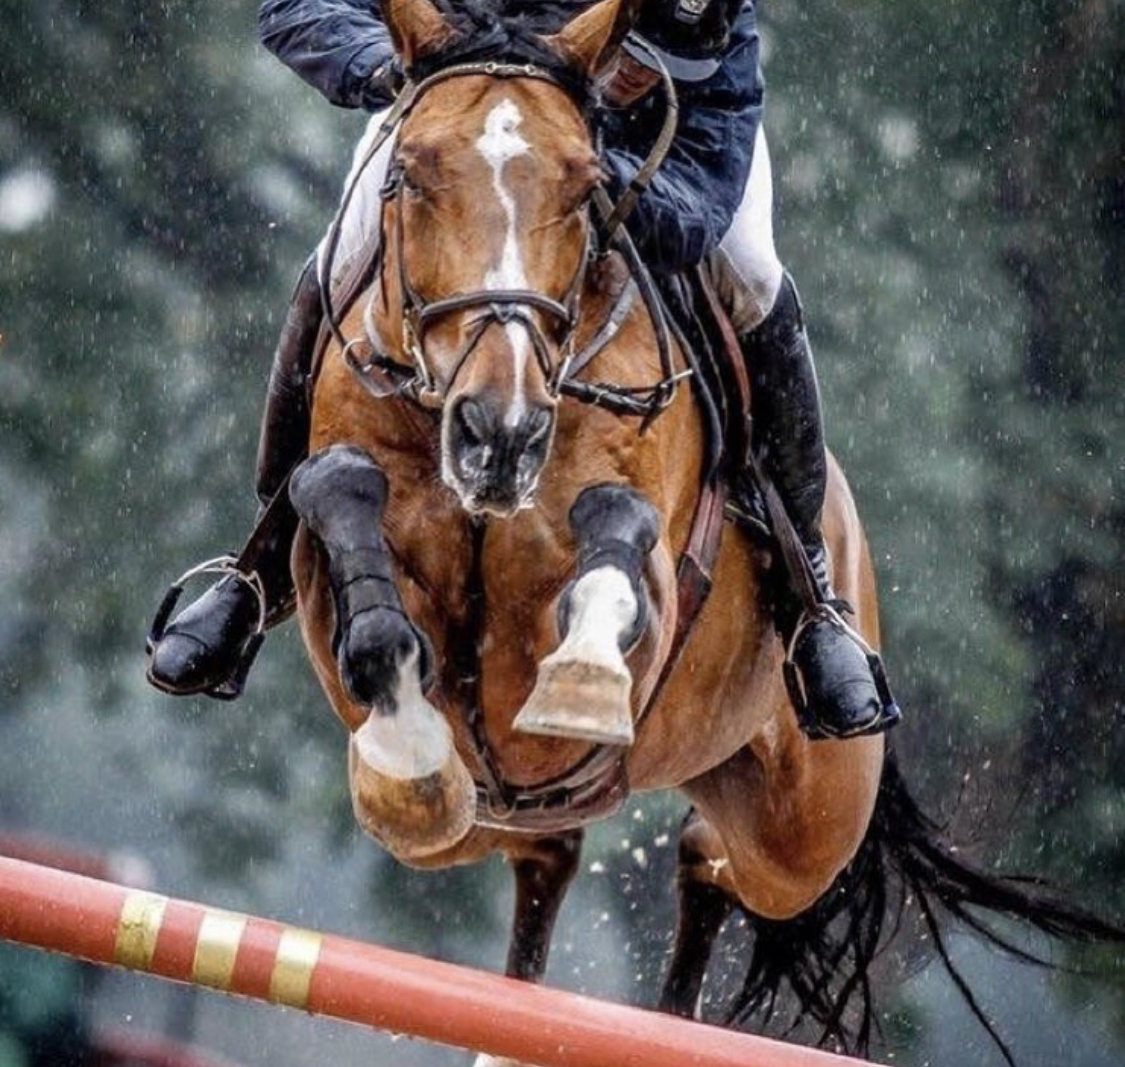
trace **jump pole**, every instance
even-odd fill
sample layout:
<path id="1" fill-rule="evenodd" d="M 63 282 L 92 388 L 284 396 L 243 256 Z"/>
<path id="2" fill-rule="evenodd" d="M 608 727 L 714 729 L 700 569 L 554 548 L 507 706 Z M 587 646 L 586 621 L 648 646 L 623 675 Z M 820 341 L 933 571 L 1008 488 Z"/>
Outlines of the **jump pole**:
<path id="1" fill-rule="evenodd" d="M 857 1060 L 533 985 L 360 942 L 196 904 L 0 856 L 0 939 L 284 1006 L 384 1030 L 549 1067 L 856 1067 Z"/>

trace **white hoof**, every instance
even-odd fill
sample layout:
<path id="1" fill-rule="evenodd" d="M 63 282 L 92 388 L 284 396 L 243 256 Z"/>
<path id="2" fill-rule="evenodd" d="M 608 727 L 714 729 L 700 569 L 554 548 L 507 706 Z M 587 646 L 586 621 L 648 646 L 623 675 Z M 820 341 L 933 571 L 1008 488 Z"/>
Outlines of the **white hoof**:
<path id="1" fill-rule="evenodd" d="M 349 773 L 354 812 L 362 828 L 401 860 L 420 858 L 449 849 L 467 835 L 474 822 L 476 807 L 476 787 L 454 747 L 452 732 L 444 717 L 424 699 L 415 681 L 401 693 L 396 713 L 388 716 L 375 711 L 349 740 Z"/>
<path id="2" fill-rule="evenodd" d="M 382 714 L 376 709 L 354 734 L 354 741 L 359 755 L 365 765 L 380 774 L 393 779 L 404 780 L 425 778 L 438 772 L 448 764 L 454 750 L 452 730 L 444 717 L 429 702 L 422 693 L 414 656 L 401 670 L 396 696 L 396 711 L 392 714 Z"/>
<path id="3" fill-rule="evenodd" d="M 578 661 L 554 661 L 549 657 L 541 664 L 534 690 L 514 721 L 514 728 L 524 733 L 560 737 L 612 745 L 627 746 L 633 744 L 634 734 L 631 706 L 632 679 L 627 670 L 619 671 L 603 664 Z"/>
<path id="4" fill-rule="evenodd" d="M 535 688 L 514 722 L 514 728 L 526 733 L 569 738 L 605 744 L 627 746 L 634 741 L 631 702 L 632 678 L 618 643 L 633 625 L 639 608 L 628 577 L 615 567 L 605 566 L 581 576 L 571 593 L 568 633 L 556 651 L 541 661 Z"/>

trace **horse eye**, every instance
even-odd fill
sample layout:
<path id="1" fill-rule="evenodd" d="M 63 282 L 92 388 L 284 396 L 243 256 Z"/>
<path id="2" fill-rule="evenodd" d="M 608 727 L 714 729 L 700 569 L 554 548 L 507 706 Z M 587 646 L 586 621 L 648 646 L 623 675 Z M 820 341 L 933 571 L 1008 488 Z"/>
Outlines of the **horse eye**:
<path id="1" fill-rule="evenodd" d="M 441 181 L 440 155 L 438 149 L 434 146 L 414 144 L 402 148 L 399 158 L 399 163 L 404 191 L 414 200 L 424 199 Z"/>
<path id="2" fill-rule="evenodd" d="M 580 160 L 567 160 L 563 166 L 563 188 L 562 193 L 563 201 L 572 213 L 584 207 L 594 188 L 604 177 L 602 170 L 595 160 L 585 158 Z"/>

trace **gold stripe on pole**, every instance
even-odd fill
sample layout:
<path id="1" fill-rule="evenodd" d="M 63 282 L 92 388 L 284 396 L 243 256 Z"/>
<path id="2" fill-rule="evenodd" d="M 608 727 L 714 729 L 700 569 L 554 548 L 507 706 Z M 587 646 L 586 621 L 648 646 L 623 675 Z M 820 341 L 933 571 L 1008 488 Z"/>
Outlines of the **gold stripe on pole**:
<path id="1" fill-rule="evenodd" d="M 247 920 L 245 916 L 215 910 L 207 909 L 199 929 L 193 964 L 192 977 L 195 982 L 218 990 L 229 991 L 238 949 Z"/>
<path id="2" fill-rule="evenodd" d="M 167 903 L 167 897 L 133 890 L 126 895 L 121 908 L 115 941 L 114 962 L 123 967 L 146 971 L 150 970 Z"/>
<path id="3" fill-rule="evenodd" d="M 311 931 L 289 927 L 282 932 L 271 976 L 268 997 L 273 1002 L 302 1009 L 307 1007 L 313 975 L 320 951 L 323 936 Z"/>

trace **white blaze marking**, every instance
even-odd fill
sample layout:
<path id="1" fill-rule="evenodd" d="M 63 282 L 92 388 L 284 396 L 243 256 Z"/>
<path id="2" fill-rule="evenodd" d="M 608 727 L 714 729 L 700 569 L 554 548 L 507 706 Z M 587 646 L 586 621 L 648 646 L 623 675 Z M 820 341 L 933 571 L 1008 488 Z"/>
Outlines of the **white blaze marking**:
<path id="1" fill-rule="evenodd" d="M 568 634 L 556 651 L 545 658 L 544 662 L 584 662 L 606 667 L 619 674 L 627 674 L 627 668 L 619 644 L 620 637 L 635 624 L 639 607 L 628 577 L 616 567 L 608 566 L 593 570 L 579 579 L 571 593 Z"/>
<path id="2" fill-rule="evenodd" d="M 517 131 L 522 122 L 522 116 L 517 106 L 506 97 L 491 110 L 485 121 L 484 133 L 476 140 L 476 147 L 492 169 L 494 188 L 507 218 L 507 229 L 499 264 L 485 274 L 485 289 L 526 289 L 528 285 L 516 231 L 516 204 L 503 179 L 504 166 L 510 159 L 529 153 L 530 147 Z M 524 383 L 529 345 L 525 329 L 519 323 L 511 322 L 505 328 L 513 352 L 515 371 L 514 399 L 504 419 L 507 426 L 515 428 L 525 411 Z"/>

